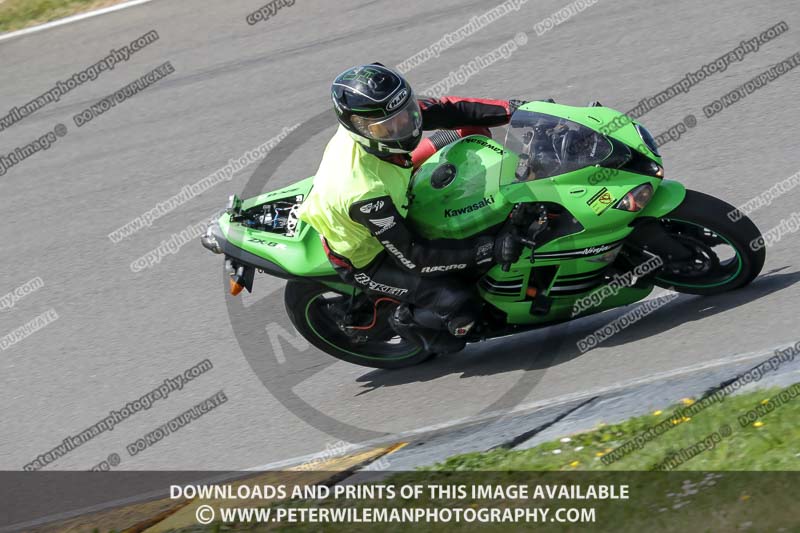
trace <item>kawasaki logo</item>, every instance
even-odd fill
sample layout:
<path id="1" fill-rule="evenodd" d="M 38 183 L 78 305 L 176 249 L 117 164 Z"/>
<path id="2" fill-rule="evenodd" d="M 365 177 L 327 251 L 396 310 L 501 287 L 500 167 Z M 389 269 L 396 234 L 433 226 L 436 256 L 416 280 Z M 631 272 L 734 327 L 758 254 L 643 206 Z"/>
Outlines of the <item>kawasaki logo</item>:
<path id="1" fill-rule="evenodd" d="M 449 265 L 433 266 L 423 267 L 421 270 L 422 273 L 445 272 L 452 270 L 457 270 L 464 269 L 468 266 L 465 264 L 453 264 Z"/>
<path id="2" fill-rule="evenodd" d="M 487 198 L 484 198 L 479 202 L 461 208 L 455 209 L 444 209 L 444 215 L 446 218 L 458 216 L 469 213 L 474 211 L 479 210 L 487 206 L 495 203 L 495 199 L 491 195 Z"/>
<path id="3" fill-rule="evenodd" d="M 415 269 L 416 265 L 405 257 L 402 252 L 393 245 L 390 241 L 385 240 L 380 242 L 385 248 L 385 249 L 391 253 L 405 266 L 410 269 Z"/>

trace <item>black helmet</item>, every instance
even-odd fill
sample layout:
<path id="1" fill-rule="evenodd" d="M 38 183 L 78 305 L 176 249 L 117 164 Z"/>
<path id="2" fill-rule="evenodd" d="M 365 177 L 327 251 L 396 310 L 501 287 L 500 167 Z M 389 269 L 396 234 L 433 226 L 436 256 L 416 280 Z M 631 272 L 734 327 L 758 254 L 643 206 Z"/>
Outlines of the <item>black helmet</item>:
<path id="1" fill-rule="evenodd" d="M 411 87 L 402 76 L 378 63 L 354 67 L 337 76 L 332 85 L 332 99 L 339 122 L 348 130 L 356 141 L 375 151 L 390 153 L 407 153 L 416 148 L 422 137 L 422 119 L 420 109 Z"/>

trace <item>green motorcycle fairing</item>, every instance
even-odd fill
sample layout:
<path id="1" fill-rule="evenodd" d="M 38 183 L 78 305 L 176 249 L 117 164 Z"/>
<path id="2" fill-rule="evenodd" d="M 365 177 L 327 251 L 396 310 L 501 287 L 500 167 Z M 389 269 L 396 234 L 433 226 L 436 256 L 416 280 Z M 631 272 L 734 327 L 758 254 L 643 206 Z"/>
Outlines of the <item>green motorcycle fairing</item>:
<path id="1" fill-rule="evenodd" d="M 513 203 L 508 202 L 500 190 L 500 172 L 505 154 L 502 145 L 483 135 L 472 135 L 459 140 L 439 150 L 423 163 L 413 176 L 409 188 L 410 202 L 407 220 L 415 232 L 428 239 L 465 239 L 505 220 L 513 207 Z"/>
<path id="2" fill-rule="evenodd" d="M 645 144 L 636 124 L 619 112 L 605 107 L 575 107 L 543 102 L 530 102 L 515 112 L 503 145 L 480 134 L 462 138 L 437 151 L 414 174 L 409 189 L 410 204 L 407 218 L 413 229 L 425 238 L 466 238 L 504 222 L 516 204 L 536 202 L 563 207 L 562 217 L 570 217 L 574 230 L 543 243 L 535 249 L 535 263 L 531 263 L 529 247 L 507 273 L 496 265 L 479 281 L 479 293 L 488 303 L 504 313 L 509 324 L 530 325 L 551 323 L 571 319 L 575 301 L 602 287 L 604 269 L 615 260 L 636 218 L 665 216 L 682 202 L 686 191 L 680 183 L 620 168 L 617 162 L 634 156 L 649 164 L 661 166 L 661 158 Z M 318 234 L 308 225 L 299 220 L 292 237 L 231 222 L 227 213 L 218 222 L 221 233 L 230 244 L 278 265 L 291 276 L 322 278 L 336 275 L 321 246 Z M 561 150 L 560 171 L 550 175 L 546 172 L 520 172 L 520 168 L 533 168 L 525 159 L 526 134 L 543 121 L 557 123 L 591 142 L 586 147 L 591 156 Z M 311 190 L 313 177 L 240 203 L 245 211 L 276 200 L 302 198 Z M 651 293 L 652 285 L 623 288 L 589 312 L 597 312 L 638 301 Z M 554 272 L 546 287 L 536 287 L 551 298 L 552 306 L 546 315 L 531 313 L 532 291 L 536 284 L 535 272 L 541 268 Z M 649 203 L 637 213 L 614 208 L 627 193 L 647 183 L 654 189 Z M 340 290 L 344 284 L 331 280 L 321 280 Z M 559 158 L 558 146 L 552 151 Z"/>

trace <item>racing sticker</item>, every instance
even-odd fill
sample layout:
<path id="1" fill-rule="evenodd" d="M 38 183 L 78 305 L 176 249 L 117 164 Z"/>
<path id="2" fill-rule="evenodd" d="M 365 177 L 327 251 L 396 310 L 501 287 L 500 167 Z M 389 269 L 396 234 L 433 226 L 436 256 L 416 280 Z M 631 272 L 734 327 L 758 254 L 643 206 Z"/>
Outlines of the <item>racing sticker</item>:
<path id="1" fill-rule="evenodd" d="M 360 207 L 360 211 L 365 214 L 371 214 L 372 212 L 376 212 L 382 209 L 385 204 L 383 200 L 378 200 L 373 202 L 366 204 Z"/>
<path id="2" fill-rule="evenodd" d="M 600 215 L 608 209 L 616 200 L 606 187 L 603 187 L 593 196 L 586 202 L 597 215 Z"/>

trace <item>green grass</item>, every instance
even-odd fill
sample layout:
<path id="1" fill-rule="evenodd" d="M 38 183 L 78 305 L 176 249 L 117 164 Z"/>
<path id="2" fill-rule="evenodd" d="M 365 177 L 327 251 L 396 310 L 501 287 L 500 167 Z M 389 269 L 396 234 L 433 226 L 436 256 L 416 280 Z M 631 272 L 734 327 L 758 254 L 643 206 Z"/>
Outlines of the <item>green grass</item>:
<path id="1" fill-rule="evenodd" d="M 768 531 L 800 532 L 800 515 L 796 502 L 798 475 L 786 472 L 766 473 L 744 472 L 706 473 L 694 472 L 646 473 L 624 472 L 601 473 L 581 472 L 564 473 L 556 472 L 482 472 L 477 476 L 475 472 L 449 473 L 429 471 L 397 474 L 381 482 L 385 484 L 465 485 L 480 484 L 503 485 L 518 483 L 532 486 L 537 484 L 596 485 L 601 484 L 628 485 L 630 498 L 626 500 L 478 500 L 468 497 L 461 499 L 435 499 L 424 496 L 415 500 L 396 499 L 384 500 L 289 501 L 273 504 L 273 510 L 280 507 L 421 508 L 548 508 L 550 518 L 559 507 L 595 508 L 595 523 L 556 523 L 548 521 L 535 523 L 372 523 L 217 524 L 184 528 L 174 533 L 218 533 L 232 531 L 247 531 L 258 533 L 279 530 L 299 533 L 334 532 L 352 533 L 357 532 L 406 533 L 419 530 L 440 533 L 452 531 L 474 531 L 503 533 L 509 531 L 613 531 L 617 533 L 705 532 Z"/>
<path id="2" fill-rule="evenodd" d="M 568 442 L 553 441 L 522 451 L 497 450 L 483 453 L 472 453 L 454 456 L 425 470 L 461 471 L 484 470 L 529 470 L 552 471 L 575 470 L 649 470 L 679 450 L 701 440 L 724 425 L 728 425 L 733 433 L 710 450 L 702 452 L 680 465 L 675 470 L 751 470 L 755 471 L 776 470 L 800 470 L 800 397 L 779 407 L 759 420 L 760 424 L 740 427 L 737 417 L 784 389 L 769 389 L 746 394 L 731 396 L 676 424 L 669 430 L 607 467 L 600 458 L 653 425 L 670 418 L 675 408 L 684 406 L 692 400 L 649 415 L 633 418 L 619 424 L 601 426 L 591 431 L 570 436 Z"/>
<path id="3" fill-rule="evenodd" d="M 118 3 L 123 0 L 0 0 L 0 32 L 16 30 L 30 26 L 51 21 L 78 13 Z"/>
<path id="4" fill-rule="evenodd" d="M 460 499 L 432 498 L 427 494 L 418 500 L 392 499 L 373 501 L 332 500 L 316 501 L 292 500 L 273 503 L 273 507 L 490 508 L 539 507 L 554 510 L 560 507 L 596 508 L 595 524 L 536 523 L 526 524 L 425 524 L 216 524 L 186 528 L 181 533 L 236 531 L 350 532 L 379 530 L 383 533 L 406 533 L 413 529 L 437 532 L 456 531 L 504 532 L 509 530 L 566 531 L 600 530 L 627 533 L 687 532 L 770 531 L 800 532 L 800 514 L 796 502 L 800 466 L 800 396 L 791 399 L 758 419 L 759 424 L 740 425 L 738 417 L 787 389 L 773 389 L 732 396 L 670 426 L 667 431 L 608 467 L 599 458 L 649 427 L 670 418 L 673 409 L 692 403 L 691 398 L 670 409 L 570 436 L 523 451 L 496 451 L 455 456 L 442 463 L 413 472 L 397 472 L 379 483 L 400 486 L 404 484 L 469 486 L 476 485 L 548 485 L 629 485 L 629 500 L 477 500 L 470 495 Z M 671 472 L 647 472 L 673 453 L 700 440 L 726 424 L 732 431 L 712 449 L 698 454 Z"/>

